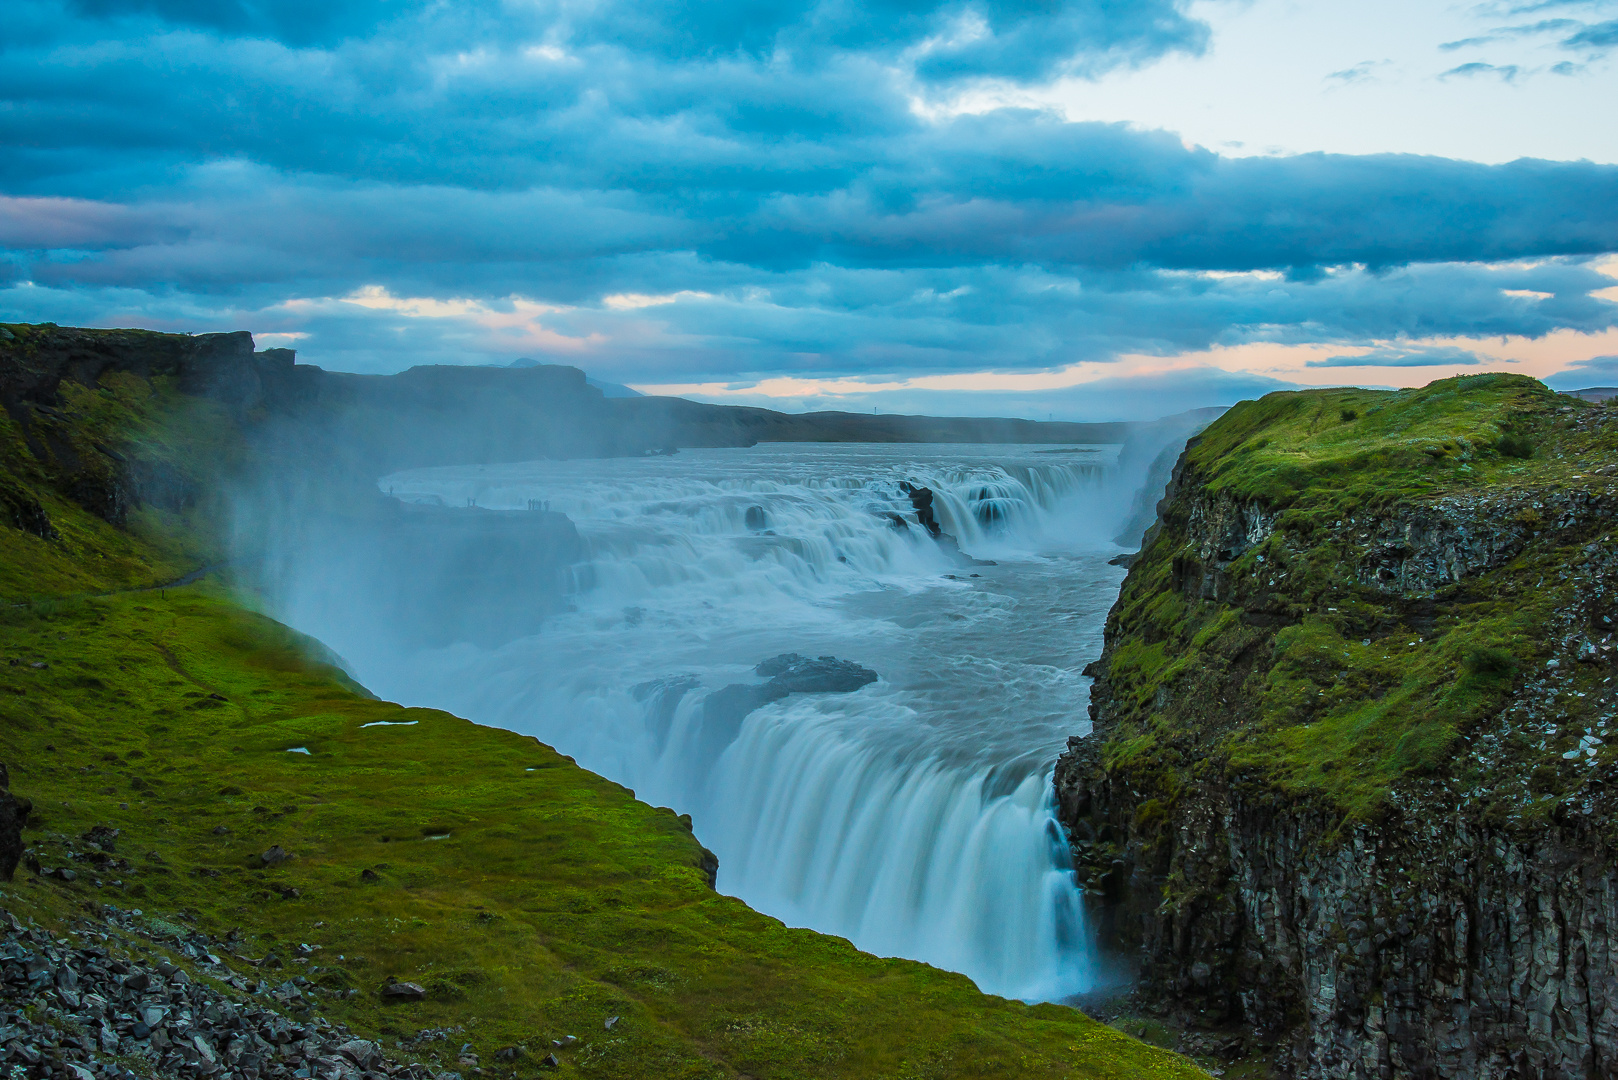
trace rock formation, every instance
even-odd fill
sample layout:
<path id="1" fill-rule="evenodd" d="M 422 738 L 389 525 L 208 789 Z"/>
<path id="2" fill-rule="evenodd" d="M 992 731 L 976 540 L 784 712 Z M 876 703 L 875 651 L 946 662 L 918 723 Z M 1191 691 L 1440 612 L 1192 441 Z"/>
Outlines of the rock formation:
<path id="1" fill-rule="evenodd" d="M 1349 391 L 1276 395 L 1237 407 L 1187 448 L 1108 624 L 1091 700 L 1092 735 L 1072 738 L 1055 774 L 1059 804 L 1107 946 L 1139 965 L 1139 1001 L 1191 1028 L 1237 1033 L 1240 1047 L 1290 1077 L 1580 1078 L 1618 1074 L 1618 872 L 1613 860 L 1615 795 L 1613 619 L 1618 619 L 1618 490 L 1612 479 L 1618 410 L 1568 404 L 1529 380 L 1484 375 L 1391 394 Z M 1533 445 L 1531 460 L 1493 449 L 1509 436 Z"/>

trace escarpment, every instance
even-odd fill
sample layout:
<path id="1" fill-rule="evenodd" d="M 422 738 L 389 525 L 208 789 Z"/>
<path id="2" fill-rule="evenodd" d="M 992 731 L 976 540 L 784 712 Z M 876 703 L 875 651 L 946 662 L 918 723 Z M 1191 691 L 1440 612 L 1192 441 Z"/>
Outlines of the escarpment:
<path id="1" fill-rule="evenodd" d="M 1189 445 L 1109 620 L 1091 698 L 1092 736 L 1071 739 L 1055 774 L 1059 804 L 1107 946 L 1139 965 L 1138 998 L 1190 1027 L 1222 1031 L 1290 1077 L 1592 1077 L 1618 1072 L 1618 871 L 1614 864 L 1615 763 L 1618 590 L 1618 410 L 1573 403 L 1517 376 L 1472 376 L 1403 392 L 1327 391 L 1275 395 L 1238 406 Z"/>

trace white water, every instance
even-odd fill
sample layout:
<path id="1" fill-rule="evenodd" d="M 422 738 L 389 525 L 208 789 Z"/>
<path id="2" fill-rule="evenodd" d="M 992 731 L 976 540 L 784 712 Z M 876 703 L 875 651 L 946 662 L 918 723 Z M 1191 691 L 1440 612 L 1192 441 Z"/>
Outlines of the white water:
<path id="1" fill-rule="evenodd" d="M 867 951 L 922 960 L 967 974 L 985 991 L 1028 999 L 1060 999 L 1091 988 L 1094 976 L 1071 867 L 1051 805 L 1050 770 L 1068 735 L 1086 733 L 1087 682 L 1078 671 L 1099 653 L 1103 618 L 1122 578 L 1109 540 L 1131 493 L 1106 483 L 1115 448 L 987 446 L 769 445 L 744 450 L 689 450 L 671 458 L 596 460 L 420 470 L 384 478 L 380 486 L 405 499 L 518 510 L 539 499 L 576 522 L 589 554 L 572 572 L 572 610 L 549 619 L 541 633 L 490 649 L 469 644 L 391 655 L 317 569 L 294 575 L 285 593 L 282 617 L 332 644 L 376 693 L 533 734 L 653 802 L 693 814 L 697 836 L 720 857 L 719 888 L 790 923 L 846 936 Z M 879 672 L 881 680 L 853 694 L 798 694 L 753 712 L 728 744 L 702 729 L 702 696 L 729 683 L 752 682 L 755 663 L 786 651 L 843 657 Z M 917 526 L 897 531 L 886 513 L 913 513 L 898 480 L 931 486 L 940 523 L 969 553 L 999 565 L 961 567 Z M 767 532 L 746 525 L 753 506 L 765 509 Z M 683 677 L 692 690 L 659 693 L 658 683 Z"/>

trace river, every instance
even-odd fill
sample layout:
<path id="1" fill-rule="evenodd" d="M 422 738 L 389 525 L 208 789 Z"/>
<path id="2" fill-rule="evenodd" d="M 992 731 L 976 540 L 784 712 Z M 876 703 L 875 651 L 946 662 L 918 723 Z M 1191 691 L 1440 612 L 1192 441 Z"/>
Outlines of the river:
<path id="1" fill-rule="evenodd" d="M 382 647 L 316 573 L 281 591 L 281 617 L 329 643 L 378 695 L 534 735 L 655 804 L 693 815 L 696 836 L 719 857 L 718 888 L 790 924 L 844 936 L 871 953 L 913 958 L 967 974 L 985 991 L 1030 1000 L 1061 1000 L 1091 989 L 1097 977 L 1065 843 L 1052 811 L 1050 771 L 1068 736 L 1088 731 L 1086 664 L 1100 653 L 1102 627 L 1125 571 L 1108 563 L 1131 491 L 1113 474 L 1117 447 L 827 444 L 685 451 L 670 457 L 539 462 L 414 470 L 382 478 L 380 488 L 405 501 L 504 510 L 543 507 L 566 514 L 579 529 L 585 557 L 566 571 L 567 608 L 547 618 L 539 633 L 496 644 L 459 642 L 407 651 Z M 798 694 L 756 709 L 720 744 L 702 726 L 704 696 L 731 683 L 757 683 L 755 664 L 783 652 L 844 657 L 880 675 L 855 693 Z M 920 527 L 900 481 L 930 487 L 939 524 L 971 559 L 943 547 Z"/>

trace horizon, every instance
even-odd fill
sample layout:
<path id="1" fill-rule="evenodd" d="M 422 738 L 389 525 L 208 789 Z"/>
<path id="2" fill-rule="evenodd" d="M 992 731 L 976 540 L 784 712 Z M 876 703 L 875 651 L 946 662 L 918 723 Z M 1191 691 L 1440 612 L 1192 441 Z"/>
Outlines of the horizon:
<path id="1" fill-rule="evenodd" d="M 853 10 L 825 0 L 782 6 L 593 3 L 474 8 L 345 0 L 317 11 L 290 0 L 200 8 L 175 0 L 19 0 L 8 37 L 0 130 L 13 151 L 0 166 L 0 320 L 209 332 L 253 325 L 262 347 L 289 346 L 326 369 L 380 374 L 422 364 L 501 364 L 532 356 L 646 393 L 775 409 L 1022 417 L 1085 422 L 1222 405 L 1291 386 L 1418 386 L 1452 374 L 1515 370 L 1563 390 L 1618 383 L 1618 139 L 1595 111 L 1618 90 L 1618 0 L 1334 7 L 1273 0 L 1155 0 L 1121 9 L 1074 0 L 1034 9 L 1004 0 Z"/>

